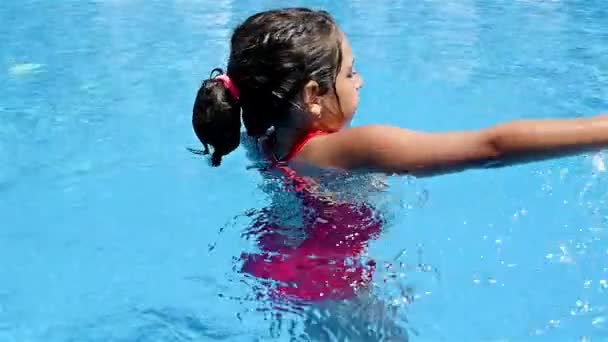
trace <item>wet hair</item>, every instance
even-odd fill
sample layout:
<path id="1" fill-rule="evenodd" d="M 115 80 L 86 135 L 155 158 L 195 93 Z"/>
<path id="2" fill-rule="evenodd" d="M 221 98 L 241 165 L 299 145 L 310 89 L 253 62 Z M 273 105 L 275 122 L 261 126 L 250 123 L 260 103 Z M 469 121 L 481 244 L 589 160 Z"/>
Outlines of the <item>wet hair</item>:
<path id="1" fill-rule="evenodd" d="M 209 153 L 208 144 L 214 148 L 211 159 L 213 166 L 219 166 L 223 156 L 235 150 L 240 144 L 241 117 L 249 136 L 260 137 L 266 134 L 270 128 L 280 125 L 288 120 L 293 107 L 300 105 L 302 90 L 308 81 L 317 81 L 321 95 L 331 90 L 335 92 L 335 82 L 340 69 L 342 57 L 341 48 L 342 36 L 334 19 L 327 12 L 301 8 L 289 8 L 258 13 L 250 17 L 237 27 L 232 36 L 230 56 L 227 66 L 227 74 L 240 93 L 240 99 L 234 98 L 221 80 L 215 78 L 224 72 L 220 69 L 214 69 L 208 79 L 204 80 L 197 94 L 193 109 L 192 123 L 195 134 L 205 147 L 205 151 Z"/>

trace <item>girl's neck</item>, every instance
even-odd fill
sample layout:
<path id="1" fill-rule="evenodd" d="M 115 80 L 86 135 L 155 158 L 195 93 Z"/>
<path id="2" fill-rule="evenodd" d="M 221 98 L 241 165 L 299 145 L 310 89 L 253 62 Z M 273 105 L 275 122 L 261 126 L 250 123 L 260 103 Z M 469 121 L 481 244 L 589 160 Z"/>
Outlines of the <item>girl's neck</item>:
<path id="1" fill-rule="evenodd" d="M 275 128 L 274 132 L 272 134 L 275 136 L 271 139 L 272 143 L 269 147 L 271 152 L 277 160 L 281 160 L 285 159 L 301 140 L 308 134 L 310 129 L 306 129 L 293 127 L 282 127 L 280 126 Z"/>

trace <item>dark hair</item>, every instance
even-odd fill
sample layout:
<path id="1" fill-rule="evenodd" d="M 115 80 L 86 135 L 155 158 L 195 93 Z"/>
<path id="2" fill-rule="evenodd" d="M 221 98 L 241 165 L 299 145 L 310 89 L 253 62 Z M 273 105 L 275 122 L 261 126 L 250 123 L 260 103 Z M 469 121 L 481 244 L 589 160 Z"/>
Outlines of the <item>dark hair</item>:
<path id="1" fill-rule="evenodd" d="M 263 12 L 253 15 L 237 27 L 231 39 L 231 50 L 226 73 L 240 93 L 240 100 L 234 99 L 222 81 L 215 79 L 214 72 L 222 73 L 221 69 L 215 69 L 198 91 L 194 105 L 192 122 L 195 133 L 208 152 L 207 144 L 213 145 L 212 165 L 219 166 L 222 157 L 236 149 L 240 143 L 241 111 L 247 134 L 254 137 L 263 136 L 271 128 L 286 120 L 291 107 L 300 102 L 299 96 L 305 84 L 312 80 L 317 82 L 322 93 L 335 89 L 335 82 L 341 63 L 341 35 L 335 21 L 327 12 L 301 8 L 289 8 Z"/>

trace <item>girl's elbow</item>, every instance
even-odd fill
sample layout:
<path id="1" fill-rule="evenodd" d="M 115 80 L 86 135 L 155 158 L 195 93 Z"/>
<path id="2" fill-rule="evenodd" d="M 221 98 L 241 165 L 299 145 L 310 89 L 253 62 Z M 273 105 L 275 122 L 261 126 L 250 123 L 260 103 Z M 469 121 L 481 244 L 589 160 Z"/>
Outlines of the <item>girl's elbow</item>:
<path id="1" fill-rule="evenodd" d="M 491 141 L 488 143 L 487 150 L 487 159 L 497 161 L 503 159 L 507 153 L 507 152 L 503 145 L 496 141 Z"/>
<path id="2" fill-rule="evenodd" d="M 499 128 L 486 131 L 484 135 L 482 141 L 483 158 L 492 161 L 498 161 L 502 159 L 508 153 L 507 146 L 504 142 L 505 137 Z"/>

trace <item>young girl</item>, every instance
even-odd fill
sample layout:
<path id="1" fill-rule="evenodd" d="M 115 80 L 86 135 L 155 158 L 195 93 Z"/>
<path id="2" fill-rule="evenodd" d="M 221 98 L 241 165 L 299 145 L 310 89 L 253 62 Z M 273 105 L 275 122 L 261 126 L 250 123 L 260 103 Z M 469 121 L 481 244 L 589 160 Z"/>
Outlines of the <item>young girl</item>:
<path id="1" fill-rule="evenodd" d="M 272 166 L 262 172 L 279 171 L 300 201 L 303 219 L 301 229 L 307 237 L 296 243 L 285 243 L 285 226 L 275 222 L 267 215 L 261 214 L 254 225 L 260 236 L 261 255 L 245 255 L 243 270 L 259 278 L 275 280 L 281 284 L 274 291 L 279 296 L 304 300 L 344 299 L 353 297 L 357 290 L 368 285 L 374 263 L 354 263 L 344 261 L 361 254 L 367 241 L 379 233 L 383 220 L 376 215 L 369 204 L 356 204 L 335 200 L 319 191 L 314 177 L 305 177 L 294 168 L 295 164 L 342 171 L 397 173 L 417 175 L 431 175 L 481 166 L 499 166 L 557 156 L 608 145 L 608 117 L 583 118 L 566 120 L 534 120 L 511 122 L 481 130 L 439 133 L 427 133 L 380 125 L 348 128 L 359 101 L 358 93 L 364 82 L 354 68 L 354 57 L 347 38 L 327 12 L 294 8 L 256 13 L 236 28 L 231 40 L 231 50 L 226 73 L 216 69 L 198 91 L 193 111 L 194 132 L 209 152 L 208 145 L 213 147 L 211 161 L 213 166 L 219 166 L 223 157 L 238 147 L 241 139 L 241 117 L 249 137 Z"/>

